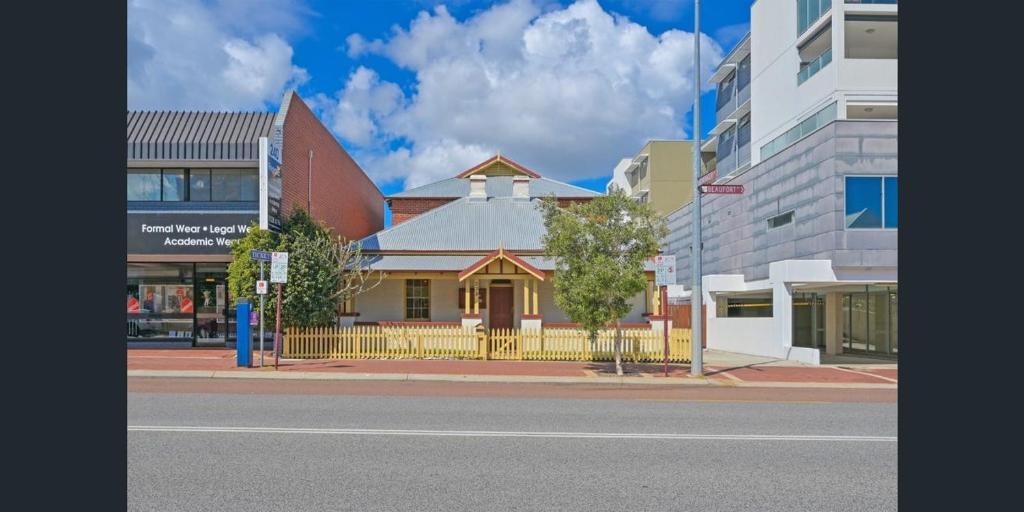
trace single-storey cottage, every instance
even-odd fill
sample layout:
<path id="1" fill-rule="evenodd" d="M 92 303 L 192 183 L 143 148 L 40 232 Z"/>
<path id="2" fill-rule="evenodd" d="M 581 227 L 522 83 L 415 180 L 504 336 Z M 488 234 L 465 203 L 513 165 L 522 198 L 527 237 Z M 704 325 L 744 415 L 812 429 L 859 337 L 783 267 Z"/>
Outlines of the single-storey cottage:
<path id="1" fill-rule="evenodd" d="M 565 326 L 571 321 L 554 303 L 552 280 L 556 261 L 544 255 L 542 241 L 546 229 L 539 204 L 542 198 L 554 195 L 563 206 L 592 199 L 602 194 L 547 178 L 499 154 L 452 177 L 387 197 L 394 225 L 361 240 L 368 267 L 386 274 L 385 282 L 345 304 L 345 323 L 401 323 L 475 326 L 482 323 L 487 329 Z M 648 290 L 634 298 L 632 311 L 623 321 L 633 328 L 660 319 L 651 271 Z"/>

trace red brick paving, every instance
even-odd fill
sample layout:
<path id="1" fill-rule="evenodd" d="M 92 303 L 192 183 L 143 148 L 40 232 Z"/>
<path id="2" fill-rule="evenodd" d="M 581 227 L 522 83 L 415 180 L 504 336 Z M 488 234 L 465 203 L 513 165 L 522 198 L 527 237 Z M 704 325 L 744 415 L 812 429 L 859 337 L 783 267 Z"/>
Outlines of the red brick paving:
<path id="1" fill-rule="evenodd" d="M 614 375 L 614 364 L 609 362 L 484 361 L 476 360 L 324 360 L 282 361 L 280 371 L 303 371 L 357 373 L 513 376 L 560 376 L 583 377 L 596 375 Z M 706 377 L 720 381 L 772 382 L 857 383 L 887 384 L 892 382 L 872 375 L 897 380 L 897 370 L 881 369 L 848 371 L 829 367 L 755 365 L 735 368 L 706 367 Z M 262 371 L 266 370 L 240 368 L 235 365 L 235 350 L 219 348 L 180 349 L 128 349 L 127 369 L 165 370 Z M 624 363 L 624 370 L 628 375 L 649 377 L 655 379 L 663 376 L 663 364 L 636 364 Z M 686 377 L 689 371 L 689 365 L 674 364 L 669 366 L 670 377 Z M 272 367 L 273 360 L 268 351 L 265 362 Z M 254 353 L 253 362 L 258 361 L 258 353 Z"/>

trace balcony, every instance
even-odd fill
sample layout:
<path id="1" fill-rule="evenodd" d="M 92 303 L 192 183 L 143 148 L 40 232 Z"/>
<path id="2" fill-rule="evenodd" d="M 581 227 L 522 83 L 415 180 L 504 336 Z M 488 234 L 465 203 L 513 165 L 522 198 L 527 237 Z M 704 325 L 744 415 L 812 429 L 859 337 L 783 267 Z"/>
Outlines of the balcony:
<path id="1" fill-rule="evenodd" d="M 830 63 L 832 60 L 832 54 L 831 47 L 823 53 L 809 62 L 801 66 L 800 70 L 798 71 L 797 78 L 798 85 L 802 84 L 808 79 Z"/>
<path id="2" fill-rule="evenodd" d="M 735 94 L 735 87 L 731 87 L 726 91 L 720 91 L 724 94 L 728 94 L 728 99 L 723 103 L 717 106 L 716 113 L 716 124 L 720 124 L 729 117 L 736 110 L 737 104 L 737 98 Z M 749 98 L 749 87 L 747 87 L 748 91 L 746 92 Z"/>
<path id="3" fill-rule="evenodd" d="M 751 148 L 752 144 L 748 142 L 746 145 L 740 146 L 737 150 L 737 169 L 741 168 L 749 164 L 751 159 Z"/>
<path id="4" fill-rule="evenodd" d="M 725 177 L 737 169 L 737 153 L 733 152 L 723 158 L 717 160 L 716 168 L 718 179 L 724 178 Z M 748 147 L 748 162 L 749 160 L 749 145 Z"/>

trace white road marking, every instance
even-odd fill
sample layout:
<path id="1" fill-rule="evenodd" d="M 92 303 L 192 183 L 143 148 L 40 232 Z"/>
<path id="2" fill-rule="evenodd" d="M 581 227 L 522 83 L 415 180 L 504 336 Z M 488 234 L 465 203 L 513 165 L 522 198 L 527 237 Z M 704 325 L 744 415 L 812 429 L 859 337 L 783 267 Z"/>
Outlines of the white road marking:
<path id="1" fill-rule="evenodd" d="M 554 432 L 475 431 L 444 430 L 347 429 L 313 428 L 237 427 L 187 426 L 136 426 L 128 425 L 127 430 L 131 432 L 217 433 L 293 434 L 342 435 L 358 435 L 468 437 L 505 437 L 512 438 L 521 437 L 587 439 L 630 439 L 653 440 L 717 440 L 740 441 L 814 441 L 837 442 L 897 442 L 898 438 L 894 436 L 840 436 L 818 435 L 704 434 L 664 434 L 618 433 Z"/>

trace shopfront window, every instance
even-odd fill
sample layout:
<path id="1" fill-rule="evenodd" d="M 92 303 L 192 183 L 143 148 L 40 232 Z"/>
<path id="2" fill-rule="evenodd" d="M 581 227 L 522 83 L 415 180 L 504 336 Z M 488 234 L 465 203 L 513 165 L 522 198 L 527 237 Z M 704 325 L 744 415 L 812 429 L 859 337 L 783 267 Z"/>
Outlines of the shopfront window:
<path id="1" fill-rule="evenodd" d="M 844 294 L 842 299 L 843 343 L 844 349 L 850 351 L 892 355 L 898 354 L 898 289 L 894 286 L 865 286 L 863 291 Z"/>
<path id="2" fill-rule="evenodd" d="M 230 308 L 228 301 L 226 281 L 227 275 L 225 263 L 198 263 L 196 267 L 195 299 L 196 303 L 196 338 L 197 344 L 210 343 L 217 344 L 225 342 L 234 332 L 233 314 L 229 314 Z"/>
<path id="3" fill-rule="evenodd" d="M 773 302 L 771 294 L 768 293 L 763 295 L 738 297 L 726 297 L 719 299 L 719 316 L 723 316 L 733 318 L 756 317 L 773 317 Z"/>
<path id="4" fill-rule="evenodd" d="M 195 300 L 192 263 L 129 263 L 127 270 L 127 309 L 128 325 L 127 334 L 129 339 L 164 338 L 192 338 L 196 305 Z"/>

